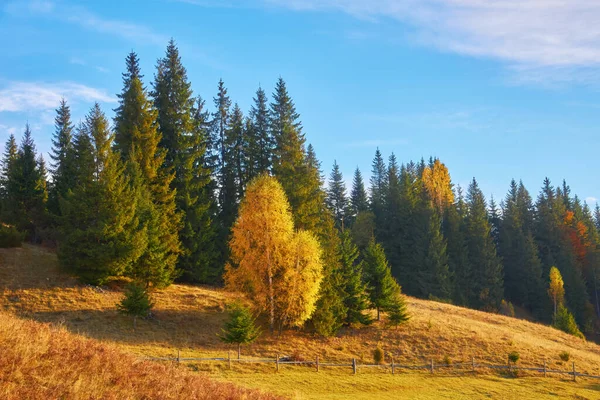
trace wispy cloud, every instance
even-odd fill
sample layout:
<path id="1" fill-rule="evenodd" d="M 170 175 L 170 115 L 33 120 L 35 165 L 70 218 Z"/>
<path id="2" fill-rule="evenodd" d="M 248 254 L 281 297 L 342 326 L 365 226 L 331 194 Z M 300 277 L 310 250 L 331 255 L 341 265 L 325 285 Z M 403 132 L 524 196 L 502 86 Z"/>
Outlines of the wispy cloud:
<path id="1" fill-rule="evenodd" d="M 595 197 L 590 196 L 585 199 L 586 203 L 590 204 L 594 204 L 597 203 L 598 199 Z"/>
<path id="2" fill-rule="evenodd" d="M 93 13 L 81 6 L 75 6 L 49 1 L 31 0 L 33 1 L 18 1 L 7 4 L 4 8 L 5 11 L 13 15 L 25 16 L 26 15 L 39 15 L 77 25 L 88 30 L 119 37 L 138 43 L 144 44 L 149 43 L 156 45 L 164 46 L 168 41 L 168 37 L 155 32 L 146 26 L 125 21 L 112 19 L 108 19 Z"/>
<path id="3" fill-rule="evenodd" d="M 81 101 L 92 102 L 92 101 L 107 102 L 111 103 L 116 102 L 115 98 L 107 94 L 105 91 L 80 84 L 71 82 L 47 83 L 19 82 L 12 82 L 0 89 L 0 112 L 42 111 L 55 109 L 63 97 L 73 103 Z"/>
<path id="4" fill-rule="evenodd" d="M 423 45 L 432 46 L 441 50 L 465 55 L 497 59 L 506 62 L 523 81 L 515 83 L 536 83 L 557 79 L 561 82 L 596 80 L 600 79 L 595 69 L 600 65 L 600 23 L 600 2 L 587 0 L 372 0 L 262 0 L 263 4 L 302 11 L 334 11 L 343 12 L 358 18 L 374 21 L 389 19 L 403 22 L 415 28 L 412 39 Z M 584 69 L 584 75 L 573 71 L 581 72 L 580 68 Z"/>

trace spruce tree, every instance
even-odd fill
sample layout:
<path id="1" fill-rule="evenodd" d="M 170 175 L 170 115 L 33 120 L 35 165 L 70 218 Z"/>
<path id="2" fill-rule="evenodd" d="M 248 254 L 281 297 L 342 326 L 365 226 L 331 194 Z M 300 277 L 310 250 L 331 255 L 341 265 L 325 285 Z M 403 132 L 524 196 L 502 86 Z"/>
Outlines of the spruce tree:
<path id="1" fill-rule="evenodd" d="M 249 116 L 250 126 L 248 130 L 251 134 L 249 150 L 249 166 L 248 181 L 256 176 L 269 171 L 271 167 L 271 157 L 274 145 L 273 138 L 269 129 L 269 115 L 267 95 L 263 89 L 259 87 L 253 100 L 253 104 L 251 108 Z"/>
<path id="2" fill-rule="evenodd" d="M 244 119 L 243 114 L 239 106 L 236 103 L 229 118 L 229 123 L 226 128 L 224 142 L 224 161 L 222 164 L 222 178 L 220 187 L 221 207 L 221 213 L 220 218 L 227 235 L 237 216 L 237 208 L 239 201 L 243 196 L 247 182 L 245 173 L 246 169 L 246 152 L 247 144 L 245 136 Z"/>
<path id="3" fill-rule="evenodd" d="M 505 295 L 511 302 L 522 306 L 535 313 L 538 317 L 542 317 L 545 303 L 544 288 L 542 277 L 542 267 L 537 252 L 537 246 L 532 236 L 531 226 L 528 221 L 532 221 L 531 211 L 528 203 L 530 199 L 524 187 L 519 187 L 514 179 L 510 186 L 509 192 L 503 203 L 502 220 L 498 236 L 499 246 L 499 255 L 503 258 L 505 290 Z"/>
<path id="4" fill-rule="evenodd" d="M 126 71 L 123 75 L 123 88 L 119 96 L 119 106 L 115 111 L 115 139 L 114 146 L 119 152 L 124 163 L 128 163 L 128 174 L 132 188 L 136 193 L 136 217 L 140 224 L 140 228 L 146 232 L 146 246 L 142 254 L 131 267 L 130 275 L 146 284 L 162 287 L 170 284 L 177 275 L 176 267 L 180 246 L 178 234 L 180 217 L 176 210 L 175 192 L 171 185 L 174 178 L 171 168 L 165 165 L 166 150 L 159 146 L 160 140 L 156 122 L 157 114 L 142 84 L 138 56 L 132 51 L 126 59 Z"/>
<path id="5" fill-rule="evenodd" d="M 61 203 L 61 219 L 62 239 L 59 243 L 58 256 L 62 266 L 78 275 L 85 282 L 95 284 L 103 284 L 111 277 L 124 275 L 141 254 L 146 245 L 145 232 L 140 228 L 136 213 L 136 195 L 125 175 L 125 168 L 118 153 L 111 150 L 112 135 L 109 130 L 109 123 L 97 103 L 87 116 L 75 140 L 75 156 L 74 168 L 77 179 L 77 185 Z"/>
<path id="6" fill-rule="evenodd" d="M 365 189 L 364 183 L 360 169 L 357 167 L 354 173 L 353 181 L 352 186 L 350 197 L 350 212 L 353 219 L 355 219 L 358 214 L 369 210 L 369 205 L 368 200 L 367 193 Z"/>
<path id="7" fill-rule="evenodd" d="M 341 229 L 345 228 L 346 216 L 348 206 L 347 202 L 346 189 L 342 174 L 336 161 L 334 161 L 333 169 L 330 175 L 329 184 L 326 201 L 328 206 L 334 217 L 336 222 L 336 226 Z"/>
<path id="8" fill-rule="evenodd" d="M 14 198 L 15 193 L 14 192 L 15 187 L 12 182 L 15 172 L 15 166 L 18 155 L 18 148 L 15 136 L 11 134 L 5 145 L 5 149 L 1 164 L 0 177 L 0 220 L 6 222 L 10 222 L 14 208 L 16 205 Z"/>
<path id="9" fill-rule="evenodd" d="M 67 104 L 65 99 L 61 99 L 59 107 L 56 111 L 55 124 L 55 130 L 52 141 L 51 158 L 52 161 L 51 166 L 52 186 L 49 192 L 48 207 L 49 212 L 54 216 L 58 216 L 60 211 L 60 198 L 64 198 L 69 190 L 73 189 L 75 184 L 72 165 L 74 156 L 73 143 L 73 132 L 74 128 L 71 119 L 70 107 Z"/>
<path id="10" fill-rule="evenodd" d="M 161 139 L 160 146 L 166 150 L 164 165 L 176 173 L 170 187 L 176 190 L 176 210 L 182 214 L 182 223 L 179 235 L 182 247 L 182 252 L 178 260 L 178 268 L 184 271 L 184 278 L 195 282 L 214 283 L 220 281 L 223 265 L 223 261 L 213 249 L 213 233 L 204 230 L 213 210 L 213 205 L 205 190 L 210 184 L 210 173 L 206 169 L 208 164 L 206 158 L 206 133 L 196 121 L 195 116 L 198 112 L 194 106 L 194 100 L 186 70 L 182 64 L 178 49 L 172 39 L 167 48 L 165 56 L 159 60 L 151 94 L 158 113 L 157 120 Z"/>
<path id="11" fill-rule="evenodd" d="M 389 311 L 395 309 L 397 300 L 401 292 L 400 287 L 392 276 L 391 271 L 389 266 L 382 246 L 373 240 L 371 240 L 363 255 L 363 260 L 365 280 L 367 284 L 371 304 L 377 311 L 377 319 L 379 322 L 381 311 Z"/>
<path id="12" fill-rule="evenodd" d="M 10 194 L 11 205 L 7 215 L 7 222 L 11 223 L 16 225 L 18 229 L 26 233 L 26 238 L 35 242 L 38 240 L 36 228 L 40 228 L 45 218 L 45 211 L 47 196 L 45 176 L 42 176 L 40 165 L 37 159 L 36 150 L 29 126 L 27 124 L 23 138 L 18 150 L 11 173 L 8 177 L 7 184 L 7 189 Z"/>
<path id="13" fill-rule="evenodd" d="M 230 308 L 229 320 L 225 322 L 223 333 L 219 337 L 224 343 L 235 344 L 237 345 L 238 360 L 241 356 L 241 345 L 254 342 L 260 336 L 260 330 L 255 324 L 255 319 L 248 308 L 239 303 L 234 303 Z"/>
<path id="14" fill-rule="evenodd" d="M 422 296 L 439 299 L 448 300 L 452 298 L 451 276 L 448 263 L 447 244 L 442 232 L 441 220 L 436 211 L 430 209 L 429 216 L 429 223 L 427 227 L 426 238 L 426 248 L 425 257 L 417 275 Z"/>
<path id="15" fill-rule="evenodd" d="M 134 329 L 136 328 L 138 317 L 147 317 L 154 306 L 147 289 L 141 284 L 137 283 L 133 283 L 127 286 L 124 296 L 120 303 L 117 304 L 117 310 L 122 313 L 133 317 Z"/>
<path id="16" fill-rule="evenodd" d="M 359 255 L 357 247 L 352 241 L 348 230 L 341 233 L 341 241 L 339 251 L 341 281 L 343 282 L 344 294 L 343 302 L 347 312 L 345 319 L 345 324 L 350 325 L 358 323 L 363 324 L 371 324 L 371 316 L 365 313 L 369 306 L 369 297 L 366 284 L 363 280 L 363 266 L 362 262 L 356 262 Z"/>
<path id="17" fill-rule="evenodd" d="M 375 217 L 376 226 L 378 230 L 382 227 L 385 219 L 384 213 L 386 193 L 386 185 L 387 179 L 385 163 L 379 149 L 377 149 L 372 164 L 372 174 L 370 180 L 370 202 L 371 210 Z"/>
<path id="18" fill-rule="evenodd" d="M 451 285 L 453 289 L 452 299 L 455 304 L 464 306 L 468 305 L 468 299 L 472 298 L 472 272 L 468 257 L 468 252 L 465 234 L 465 214 L 466 206 L 462 195 L 462 191 L 460 187 L 457 188 L 457 201 L 446 209 L 443 226 L 444 236 L 447 241 L 448 267 L 452 280 Z"/>
<path id="19" fill-rule="evenodd" d="M 497 310 L 503 297 L 503 274 L 502 265 L 497 255 L 491 232 L 491 227 L 488 218 L 485 198 L 474 178 L 467 191 L 467 205 L 468 209 L 465 222 L 465 233 L 468 252 L 469 264 L 476 267 L 472 270 L 473 297 L 469 300 L 472 307 L 487 310 Z"/>

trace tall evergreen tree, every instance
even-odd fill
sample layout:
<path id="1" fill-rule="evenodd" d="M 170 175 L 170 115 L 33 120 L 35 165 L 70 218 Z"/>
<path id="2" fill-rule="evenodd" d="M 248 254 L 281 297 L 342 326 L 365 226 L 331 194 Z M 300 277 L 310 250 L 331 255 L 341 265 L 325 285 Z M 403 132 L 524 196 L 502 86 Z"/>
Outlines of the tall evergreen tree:
<path id="1" fill-rule="evenodd" d="M 36 241 L 38 240 L 36 228 L 40 228 L 45 218 L 45 210 L 47 197 L 46 184 L 46 180 L 37 158 L 36 150 L 29 126 L 27 124 L 23 138 L 18 150 L 16 159 L 7 180 L 6 189 L 10 196 L 9 200 L 11 205 L 7 215 L 7 222 L 14 224 L 21 230 L 25 232 L 29 240 Z"/>
<path id="2" fill-rule="evenodd" d="M 366 284 L 363 280 L 363 266 L 362 262 L 357 262 L 359 254 L 357 247 L 352 241 L 348 230 L 341 233 L 341 240 L 339 252 L 341 280 L 343 283 L 344 291 L 343 302 L 347 312 L 345 319 L 345 323 L 349 325 L 358 323 L 363 324 L 367 324 L 371 323 L 371 317 L 364 312 L 369 308 L 369 298 Z"/>
<path id="3" fill-rule="evenodd" d="M 467 306 L 469 299 L 473 297 L 472 270 L 469 261 L 467 244 L 465 234 L 466 227 L 465 223 L 466 205 L 462 193 L 462 189 L 458 186 L 457 191 L 456 202 L 446 209 L 444 220 L 444 235 L 447 241 L 447 248 L 449 272 L 452 278 L 453 298 L 455 304 Z"/>
<path id="4" fill-rule="evenodd" d="M 184 271 L 184 279 L 200 282 L 219 282 L 222 273 L 223 261 L 217 253 L 212 254 L 212 234 L 203 230 L 212 210 L 212 204 L 206 195 L 205 188 L 210 182 L 205 155 L 207 142 L 204 131 L 200 130 L 195 117 L 197 111 L 194 106 L 194 100 L 186 70 L 182 64 L 178 49 L 172 39 L 168 44 L 165 56 L 159 60 L 151 94 L 158 113 L 157 120 L 161 139 L 160 146 L 166 149 L 165 168 L 174 170 L 175 176 L 170 186 L 177 191 L 175 201 L 178 210 L 182 215 L 182 226 L 179 233 L 183 251 L 178 260 L 178 267 Z"/>
<path id="5" fill-rule="evenodd" d="M 285 83 L 281 77 L 277 83 L 270 107 L 269 128 L 275 144 L 272 160 L 273 164 L 272 171 L 281 183 L 289 200 L 294 217 L 295 224 L 298 229 L 315 230 L 321 219 L 323 200 L 321 191 L 320 172 L 313 166 L 314 162 L 308 156 L 305 147 L 305 139 L 294 103 L 288 93 Z"/>
<path id="6" fill-rule="evenodd" d="M 474 292 L 470 302 L 471 306 L 481 309 L 496 310 L 499 306 L 503 296 L 503 276 L 502 265 L 497 255 L 491 232 L 491 227 L 488 218 L 485 198 L 474 178 L 467 191 L 467 203 L 468 209 L 465 224 L 466 241 L 468 250 L 469 264 L 473 266 L 472 279 Z"/>
<path id="7" fill-rule="evenodd" d="M 60 209 L 59 199 L 65 197 L 69 190 L 73 188 L 75 184 L 72 168 L 74 153 L 72 140 L 74 126 L 71 121 L 71 117 L 70 108 L 67 104 L 65 99 L 61 99 L 59 107 L 56 111 L 55 124 L 55 130 L 52 142 L 51 157 L 52 161 L 51 166 L 52 185 L 49 192 L 48 209 L 52 215 L 59 215 Z"/>
<path id="8" fill-rule="evenodd" d="M 372 174 L 370 180 L 370 201 L 371 209 L 375 217 L 375 221 L 378 228 L 382 226 L 384 221 L 387 174 L 386 170 L 386 166 L 381 153 L 379 149 L 377 149 L 372 164 Z"/>
<path id="9" fill-rule="evenodd" d="M 115 111 L 115 146 L 124 162 L 129 163 L 129 176 L 132 186 L 137 192 L 136 214 L 141 228 L 146 232 L 146 247 L 141 255 L 132 266 L 130 274 L 148 285 L 165 286 L 171 283 L 177 275 L 176 267 L 180 246 L 178 234 L 180 227 L 180 215 L 176 212 L 175 191 L 171 186 L 175 176 L 171 167 L 165 165 L 166 150 L 159 146 L 161 138 L 156 125 L 157 112 L 153 107 L 142 84 L 138 56 L 132 51 L 126 58 L 126 71 L 123 75 L 123 88 L 119 96 L 119 106 Z"/>
<path id="10" fill-rule="evenodd" d="M 0 167 L 0 219 L 7 222 L 11 220 L 11 215 L 14 211 L 15 202 L 14 199 L 14 186 L 11 186 L 11 180 L 15 171 L 15 166 L 18 155 L 18 148 L 15 136 L 11 134 L 5 144 L 5 149 Z"/>
<path id="11" fill-rule="evenodd" d="M 531 220 L 528 194 L 524 188 L 517 185 L 516 181 L 512 180 L 508 194 L 503 203 L 502 222 L 498 237 L 499 243 L 499 255 L 503 258 L 505 290 L 506 297 L 513 303 L 523 306 L 532 311 L 539 317 L 543 317 L 545 301 L 544 288 L 542 277 L 542 267 L 537 252 L 537 247 L 533 238 L 531 227 L 527 222 Z"/>
<path id="12" fill-rule="evenodd" d="M 359 213 L 369 211 L 369 206 L 367 194 L 365 188 L 363 178 L 360 169 L 357 167 L 354 173 L 353 181 L 352 186 L 350 197 L 350 211 L 353 218 L 355 218 Z"/>
<path id="13" fill-rule="evenodd" d="M 348 207 L 347 200 L 346 189 L 342 174 L 336 161 L 334 161 L 333 169 L 330 175 L 329 184 L 326 201 L 329 208 L 333 214 L 337 225 L 339 228 L 343 229 L 346 224 L 346 215 Z"/>
<path id="14" fill-rule="evenodd" d="M 97 103 L 89 113 L 75 140 L 75 158 L 74 167 L 77 178 L 77 185 L 61 203 L 61 225 L 63 238 L 59 244 L 58 256 L 62 265 L 76 274 L 85 282 L 102 285 L 110 276 L 122 276 L 140 256 L 146 245 L 145 232 L 140 229 L 136 214 L 136 194 L 125 174 L 125 168 L 118 154 L 111 150 L 111 136 L 106 118 Z"/>
<path id="15" fill-rule="evenodd" d="M 250 167 L 248 177 L 249 181 L 254 177 L 269 171 L 271 167 L 271 157 L 274 145 L 273 138 L 269 129 L 269 112 L 267 95 L 263 89 L 259 87 L 253 100 L 253 104 L 250 111 L 249 117 L 251 128 L 247 130 L 252 133 L 249 141 Z"/>
<path id="16" fill-rule="evenodd" d="M 381 311 L 388 311 L 392 310 L 400 293 L 400 287 L 392 276 L 390 267 L 389 266 L 382 246 L 372 239 L 364 253 L 364 273 L 372 306 L 377 310 L 377 320 L 380 320 L 380 315 Z"/>

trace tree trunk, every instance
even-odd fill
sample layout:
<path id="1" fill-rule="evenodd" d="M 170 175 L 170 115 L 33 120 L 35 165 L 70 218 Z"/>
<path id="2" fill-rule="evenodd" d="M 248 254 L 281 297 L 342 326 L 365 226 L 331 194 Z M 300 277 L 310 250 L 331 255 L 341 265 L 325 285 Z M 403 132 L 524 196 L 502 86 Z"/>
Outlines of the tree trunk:
<path id="1" fill-rule="evenodd" d="M 240 360 L 241 356 L 241 343 L 238 343 L 238 360 Z"/>
<path id="2" fill-rule="evenodd" d="M 269 305 L 270 311 L 269 309 L 270 330 L 272 336 L 274 332 L 275 314 L 274 296 L 273 281 L 273 276 L 269 250 L 267 249 L 268 274 L 269 292 Z"/>
<path id="3" fill-rule="evenodd" d="M 137 316 L 134 316 L 133 320 L 134 330 L 136 329 Z"/>
<path id="4" fill-rule="evenodd" d="M 380 309 L 381 308 L 377 307 L 377 321 L 380 321 Z"/>

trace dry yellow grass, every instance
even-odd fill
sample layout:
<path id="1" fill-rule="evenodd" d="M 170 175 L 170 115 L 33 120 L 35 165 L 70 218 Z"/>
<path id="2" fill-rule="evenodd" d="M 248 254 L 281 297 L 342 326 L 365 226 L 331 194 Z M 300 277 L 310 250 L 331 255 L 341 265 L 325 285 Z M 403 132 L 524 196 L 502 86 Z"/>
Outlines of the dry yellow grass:
<path id="1" fill-rule="evenodd" d="M 275 396 L 241 388 L 230 383 L 216 382 L 204 376 L 173 365 L 141 361 L 111 345 L 101 344 L 96 341 L 79 337 L 60 327 L 20 319 L 5 313 L 0 313 L 0 399 L 177 399 L 181 398 L 210 399 L 275 399 Z"/>
<path id="2" fill-rule="evenodd" d="M 237 296 L 219 289 L 181 285 L 175 285 L 154 294 L 155 303 L 154 320 L 138 321 L 138 328 L 134 331 L 131 319 L 118 314 L 115 306 L 122 294 L 119 285 L 102 291 L 78 284 L 74 279 L 58 271 L 55 255 L 41 248 L 27 246 L 21 249 L 0 249 L 0 307 L 9 312 L 43 322 L 61 322 L 70 331 L 117 345 L 135 354 L 156 356 L 175 355 L 178 348 L 183 356 L 225 356 L 230 348 L 219 341 L 217 336 L 226 317 L 225 304 Z M 273 357 L 276 353 L 285 354 L 298 353 L 309 360 L 318 355 L 322 361 L 348 361 L 354 357 L 363 362 L 371 362 L 373 349 L 380 344 L 388 354 L 393 354 L 396 362 L 423 364 L 433 359 L 440 364 L 446 356 L 454 362 L 470 362 L 473 356 L 479 362 L 505 364 L 508 352 L 515 351 L 520 353 L 522 366 L 540 366 L 546 358 L 550 369 L 569 369 L 575 360 L 578 371 L 600 376 L 600 346 L 568 335 L 547 326 L 513 318 L 480 312 L 440 303 L 409 298 L 408 305 L 412 318 L 408 324 L 397 329 L 385 329 L 380 325 L 344 332 L 339 337 L 324 339 L 302 331 L 286 331 L 281 338 L 265 335 L 256 343 L 242 350 L 244 355 Z M 563 351 L 570 352 L 571 360 L 566 364 L 558 356 Z M 218 367 L 207 367 L 209 371 L 213 370 L 216 376 L 227 377 Z M 246 382 L 242 378 L 231 375 L 231 379 Z"/>

